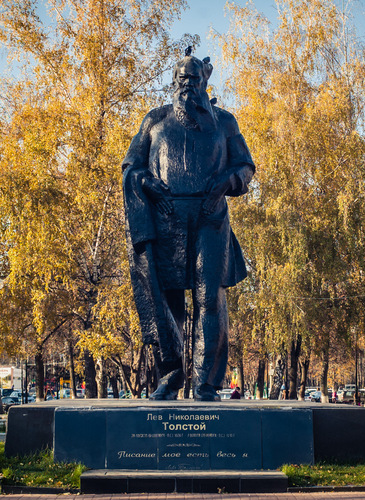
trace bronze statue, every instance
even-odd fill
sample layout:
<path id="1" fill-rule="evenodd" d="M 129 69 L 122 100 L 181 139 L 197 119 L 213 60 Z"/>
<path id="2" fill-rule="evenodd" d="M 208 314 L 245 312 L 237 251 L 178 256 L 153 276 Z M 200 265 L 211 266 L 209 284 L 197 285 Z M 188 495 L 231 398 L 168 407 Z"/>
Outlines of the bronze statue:
<path id="1" fill-rule="evenodd" d="M 127 240 L 132 282 L 144 343 L 152 344 L 156 364 L 160 377 L 158 388 L 149 398 L 156 400 L 173 400 L 184 383 L 183 361 L 183 328 L 185 312 L 185 290 L 191 289 L 193 300 L 193 384 L 195 401 L 217 401 L 221 399 L 216 391 L 222 387 L 228 357 L 228 317 L 225 288 L 233 286 L 246 277 L 246 270 L 240 247 L 230 227 L 226 196 L 239 196 L 247 192 L 255 167 L 244 139 L 232 114 L 215 106 L 215 100 L 210 101 L 206 89 L 213 68 L 208 57 L 201 61 L 191 55 L 188 47 L 185 57 L 175 65 L 173 76 L 174 92 L 172 104 L 153 109 L 144 119 L 139 132 L 133 139 L 123 164 L 124 174 L 123 184 L 126 214 Z"/>

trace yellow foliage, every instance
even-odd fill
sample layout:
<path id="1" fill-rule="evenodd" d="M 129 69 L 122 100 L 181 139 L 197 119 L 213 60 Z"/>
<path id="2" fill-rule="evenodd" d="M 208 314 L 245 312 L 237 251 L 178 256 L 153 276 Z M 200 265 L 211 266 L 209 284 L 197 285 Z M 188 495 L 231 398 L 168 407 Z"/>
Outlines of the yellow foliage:
<path id="1" fill-rule="evenodd" d="M 48 0 L 50 23 L 46 27 L 37 16 L 37 1 L 3 0 L 0 12 L 0 38 L 19 59 L 27 57 L 32 66 L 22 80 L 2 85 L 4 99 L 8 99 L 7 116 L 1 117 L 0 156 L 0 187 L 1 259 L 4 263 L 4 301 L 10 305 L 19 300 L 26 312 L 19 322 L 32 327 L 20 330 L 22 339 L 42 346 L 53 332 L 61 333 L 67 324 L 79 341 L 79 346 L 98 356 L 123 355 L 130 345 L 140 346 L 140 333 L 131 290 L 125 243 L 121 164 L 131 139 L 147 111 L 158 98 L 150 92 L 152 82 L 161 83 L 162 75 L 187 45 L 195 45 L 199 38 L 187 35 L 176 43 L 170 40 L 167 30 L 173 20 L 186 5 L 185 0 Z M 1 323 L 0 328 L 4 336 L 10 330 L 9 324 Z"/>
<path id="2" fill-rule="evenodd" d="M 230 200 L 232 223 L 248 262 L 250 282 L 230 292 L 232 329 L 244 328 L 246 347 L 253 340 L 253 345 L 267 353 L 279 351 L 299 335 L 318 352 L 350 336 L 351 324 L 355 323 L 359 308 L 351 299 L 332 302 L 335 297 L 365 295 L 364 278 L 358 279 L 358 269 L 364 269 L 364 152 L 365 59 L 346 25 L 347 17 L 332 0 L 277 0 L 278 24 L 273 30 L 266 19 L 250 2 L 244 7 L 232 2 L 227 4 L 230 26 L 228 33 L 221 36 L 212 32 L 212 37 L 220 44 L 223 54 L 221 64 L 224 73 L 226 89 L 234 103 L 233 110 L 258 168 L 247 198 Z"/>

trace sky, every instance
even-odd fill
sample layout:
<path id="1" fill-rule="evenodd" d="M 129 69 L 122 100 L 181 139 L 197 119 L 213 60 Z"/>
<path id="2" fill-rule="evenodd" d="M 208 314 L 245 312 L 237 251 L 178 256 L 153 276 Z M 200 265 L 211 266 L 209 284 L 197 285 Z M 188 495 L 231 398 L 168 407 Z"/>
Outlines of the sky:
<path id="1" fill-rule="evenodd" d="M 188 0 L 189 8 L 182 13 L 181 19 L 176 21 L 172 27 L 171 34 L 174 39 L 178 39 L 185 33 L 198 34 L 201 39 L 201 46 L 196 50 L 195 55 L 201 59 L 209 55 L 214 66 L 215 61 L 214 46 L 212 40 L 209 40 L 209 31 L 211 27 L 220 33 L 226 32 L 228 28 L 229 22 L 228 16 L 225 16 L 224 9 L 227 0 Z M 354 22 L 357 28 L 359 35 L 365 44 L 365 0 L 353 0 L 354 6 Z M 258 10 L 264 14 L 274 26 L 277 18 L 277 13 L 275 4 L 275 0 L 252 0 Z M 0 73 L 3 73 L 6 65 L 6 51 L 0 48 Z M 220 72 L 216 69 L 211 76 L 210 83 L 219 87 L 220 83 Z M 245 5 L 247 0 L 236 0 L 237 5 Z M 351 0 L 337 0 L 338 4 L 346 4 Z M 45 0 L 39 0 L 40 3 L 45 3 Z M 170 78 L 166 83 L 170 83 L 171 79 Z"/>
<path id="2" fill-rule="evenodd" d="M 214 65 L 216 53 L 218 49 L 209 36 L 210 29 L 212 28 L 221 35 L 229 29 L 229 17 L 225 13 L 225 6 L 228 0 L 188 0 L 189 7 L 182 13 L 180 20 L 175 21 L 171 31 L 172 37 L 175 39 L 181 38 L 184 33 L 196 34 L 200 35 L 201 43 L 194 54 L 198 58 L 202 59 L 207 56 L 211 56 L 211 61 Z M 276 16 L 275 0 L 254 0 L 255 7 L 273 22 L 275 22 Z M 216 87 L 220 87 L 220 72 L 216 69 L 208 82 Z M 247 0 L 236 0 L 237 5 L 244 5 Z"/>
<path id="3" fill-rule="evenodd" d="M 197 56 L 201 58 L 207 56 L 209 51 L 210 45 L 208 38 L 209 29 L 212 27 L 221 34 L 228 30 L 229 22 L 228 16 L 226 16 L 224 10 L 227 0 L 188 0 L 189 8 L 182 13 L 181 20 L 176 21 L 173 26 L 172 33 L 174 37 L 179 38 L 185 33 L 198 34 L 201 38 L 201 44 L 197 52 Z M 253 2 L 257 9 L 274 22 L 276 15 L 275 0 L 254 0 Z M 246 0 L 236 0 L 237 5 L 245 5 Z"/>
<path id="4" fill-rule="evenodd" d="M 189 9 L 182 13 L 181 20 L 176 21 L 173 26 L 171 32 L 173 38 L 179 38 L 185 33 L 198 34 L 201 39 L 201 44 L 194 54 L 201 59 L 207 56 L 211 56 L 211 61 L 214 66 L 214 46 L 212 40 L 209 39 L 209 31 L 211 27 L 220 33 L 227 32 L 229 25 L 229 18 L 225 15 L 224 10 L 227 0 L 188 0 Z M 365 0 L 354 0 L 354 18 L 353 20 L 359 36 L 365 44 Z M 277 13 L 275 0 L 252 0 L 258 11 L 265 15 L 274 26 L 277 19 Z M 212 85 L 219 86 L 220 82 L 220 72 L 216 70 L 209 81 Z M 236 4 L 244 6 L 246 4 L 246 0 L 235 0 Z M 339 5 L 346 4 L 351 0 L 336 0 Z"/>

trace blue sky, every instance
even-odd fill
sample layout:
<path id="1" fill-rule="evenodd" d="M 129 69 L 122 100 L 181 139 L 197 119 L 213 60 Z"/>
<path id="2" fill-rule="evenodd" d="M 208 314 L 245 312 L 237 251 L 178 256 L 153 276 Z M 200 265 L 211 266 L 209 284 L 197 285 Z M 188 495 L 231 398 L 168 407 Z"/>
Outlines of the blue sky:
<path id="1" fill-rule="evenodd" d="M 212 55 L 212 60 L 214 60 L 213 47 L 212 42 L 208 38 L 209 29 L 212 27 L 220 33 L 227 31 L 229 23 L 228 17 L 224 15 L 224 8 L 226 4 L 226 0 L 188 0 L 189 7 L 182 15 L 180 20 L 175 22 L 173 26 L 172 33 L 174 37 L 179 37 L 186 32 L 199 34 L 201 38 L 201 44 L 196 53 L 197 57 L 203 58 L 208 55 Z M 353 0 L 354 23 L 357 29 L 359 35 L 365 44 L 365 0 Z M 275 0 L 252 0 L 257 9 L 265 15 L 273 25 L 276 23 L 277 15 Z M 247 0 L 236 0 L 237 5 L 245 5 Z M 338 4 L 347 4 L 350 0 L 338 0 Z"/>
<path id="2" fill-rule="evenodd" d="M 198 34 L 201 38 L 201 45 L 197 50 L 195 55 L 200 58 L 210 55 L 214 64 L 214 48 L 212 43 L 208 38 L 209 29 L 212 27 L 220 33 L 224 33 L 228 28 L 229 20 L 224 14 L 224 7 L 227 0 L 188 0 L 189 8 L 182 13 L 181 20 L 174 22 L 171 33 L 174 38 L 179 38 L 185 33 Z M 359 35 L 365 44 L 365 0 L 353 0 L 354 21 Z M 277 17 L 277 13 L 275 5 L 275 0 L 252 0 L 256 7 L 261 12 L 274 24 Z M 2 73 L 6 65 L 6 51 L 0 48 L 0 72 Z M 211 83 L 215 85 L 219 85 L 219 71 L 216 70 L 211 77 Z M 236 0 L 237 5 L 246 5 L 246 0 Z M 337 0 L 339 4 L 347 4 L 350 0 Z M 46 3 L 46 0 L 39 0 L 40 4 Z"/>
<path id="3" fill-rule="evenodd" d="M 188 0 L 189 8 L 182 13 L 181 19 L 175 22 L 171 31 L 173 38 L 179 38 L 185 33 L 198 34 L 201 39 L 201 44 L 194 55 L 201 59 L 207 56 L 211 56 L 211 61 L 214 66 L 215 54 L 215 47 L 211 39 L 209 39 L 209 32 L 211 27 L 221 34 L 227 31 L 229 26 L 229 20 L 228 15 L 225 15 L 225 6 L 228 0 Z M 274 23 L 277 16 L 275 4 L 275 0 L 254 0 L 255 7 Z M 219 70 L 215 69 L 209 82 L 215 86 L 219 86 L 220 80 Z M 246 0 L 236 0 L 237 5 L 245 5 Z"/>
<path id="4" fill-rule="evenodd" d="M 173 37 L 178 37 L 187 32 L 201 35 L 201 45 L 197 52 L 198 57 L 204 57 L 209 54 L 209 42 L 207 38 L 208 33 L 211 26 L 220 33 L 224 33 L 228 29 L 229 21 L 227 16 L 225 16 L 224 10 L 227 0 L 188 0 L 189 8 L 182 13 L 181 20 L 175 22 L 172 31 Z M 272 21 L 276 20 L 276 9 L 274 0 L 254 0 L 253 2 L 257 9 Z M 236 0 L 237 5 L 245 5 L 246 0 Z"/>
<path id="5" fill-rule="evenodd" d="M 227 0 L 188 0 L 189 8 L 182 13 L 181 20 L 176 21 L 173 26 L 171 33 L 174 38 L 179 38 L 185 33 L 198 34 L 201 38 L 201 45 L 194 54 L 201 59 L 210 55 L 213 65 L 215 60 L 214 53 L 214 46 L 208 35 L 211 26 L 221 34 L 227 31 L 229 24 L 228 16 L 225 16 L 224 10 Z M 365 0 L 353 0 L 353 12 L 354 16 L 353 21 L 356 27 L 358 35 L 365 45 Z M 277 13 L 275 0 L 252 0 L 258 11 L 264 14 L 274 26 L 277 19 Z M 211 77 L 210 83 L 218 87 L 220 86 L 220 78 L 219 69 L 216 68 Z M 352 0 L 337 0 L 338 5 L 346 5 Z M 247 0 L 234 0 L 239 5 L 245 5 Z"/>

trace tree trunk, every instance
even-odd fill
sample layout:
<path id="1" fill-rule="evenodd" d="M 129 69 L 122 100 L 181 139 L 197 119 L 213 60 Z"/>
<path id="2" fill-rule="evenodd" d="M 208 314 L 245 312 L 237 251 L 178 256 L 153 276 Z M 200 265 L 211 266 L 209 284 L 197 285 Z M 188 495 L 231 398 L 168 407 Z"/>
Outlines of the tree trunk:
<path id="1" fill-rule="evenodd" d="M 328 387 L 327 380 L 328 376 L 329 360 L 329 346 L 328 344 L 324 347 L 322 360 L 323 360 L 322 366 L 322 370 L 320 380 L 321 402 L 323 403 L 327 403 L 329 402 L 328 391 Z"/>
<path id="2" fill-rule="evenodd" d="M 25 390 L 25 402 L 27 405 L 28 401 L 28 357 L 25 362 L 25 380 L 24 384 Z"/>
<path id="3" fill-rule="evenodd" d="M 36 401 L 39 402 L 44 401 L 45 396 L 44 391 L 44 367 L 42 349 L 43 348 L 39 347 L 38 348 L 35 355 L 35 365 L 36 397 Z"/>
<path id="4" fill-rule="evenodd" d="M 103 399 L 107 398 L 107 377 L 105 367 L 105 362 L 104 358 L 99 358 L 96 363 L 96 375 L 97 391 L 97 395 L 98 399 Z"/>
<path id="5" fill-rule="evenodd" d="M 157 389 L 158 383 L 158 378 L 155 366 L 154 358 L 153 353 L 151 346 L 148 346 L 146 354 L 147 366 L 147 376 L 146 397 L 148 398 L 150 394 L 151 394 Z M 190 387 L 191 377 L 190 379 L 186 373 L 186 382 L 188 385 L 190 391 Z M 189 398 L 189 391 L 187 397 L 184 391 L 184 398 Z M 184 390 L 185 392 L 185 385 Z"/>
<path id="6" fill-rule="evenodd" d="M 302 336 L 298 335 L 296 344 L 294 340 L 292 341 L 290 353 L 290 366 L 288 371 L 289 381 L 289 399 L 293 400 L 297 399 L 297 381 L 298 365 L 298 361 L 301 349 L 301 337 Z"/>
<path id="7" fill-rule="evenodd" d="M 302 359 L 299 361 L 300 371 L 300 386 L 298 394 L 298 398 L 301 402 L 305 400 L 305 393 L 307 378 L 310 361 L 309 357 L 304 358 L 306 359 Z"/>
<path id="8" fill-rule="evenodd" d="M 265 372 L 265 359 L 260 359 L 259 362 L 258 370 L 257 383 L 256 395 L 256 399 L 262 399 L 263 397 L 264 390 Z"/>
<path id="9" fill-rule="evenodd" d="M 240 391 L 243 398 L 244 396 L 244 380 L 243 361 L 241 357 L 240 356 L 238 363 L 237 383 L 240 388 Z"/>
<path id="10" fill-rule="evenodd" d="M 85 350 L 84 353 L 85 380 L 85 398 L 97 398 L 97 386 L 95 378 L 96 378 L 96 374 L 95 365 L 93 357 L 88 350 Z"/>
<path id="11" fill-rule="evenodd" d="M 72 399 L 76 399 L 76 382 L 75 377 L 74 360 L 74 356 L 73 345 L 71 340 L 68 340 L 69 359 L 70 373 L 71 396 Z"/>
<path id="12" fill-rule="evenodd" d="M 138 349 L 137 354 L 133 357 L 131 365 L 131 369 L 130 373 L 129 384 L 133 399 L 141 397 L 141 393 L 143 388 L 143 384 L 141 383 L 143 370 L 142 370 L 144 359 L 144 353 L 145 351 L 143 346 Z"/>
<path id="13" fill-rule="evenodd" d="M 189 399 L 190 393 L 192 386 L 192 369 L 193 361 L 192 338 L 192 327 L 193 323 L 191 314 L 186 310 L 184 326 L 185 333 L 184 338 L 184 368 L 185 374 L 184 395 L 184 399 Z"/>
<path id="14" fill-rule="evenodd" d="M 116 367 L 113 367 L 110 372 L 109 379 L 113 394 L 113 398 L 119 399 L 118 380 L 118 371 Z"/>
<path id="15" fill-rule="evenodd" d="M 121 388 L 124 392 L 125 393 L 128 391 L 128 387 L 126 379 L 123 368 L 122 364 L 120 362 L 120 368 L 119 370 L 120 374 L 120 378 Z"/>
<path id="16" fill-rule="evenodd" d="M 280 392 L 283 382 L 286 364 L 286 357 L 285 353 L 281 353 L 283 354 L 278 355 L 276 361 L 275 369 L 274 370 L 273 381 L 270 393 L 270 400 L 279 400 Z"/>

